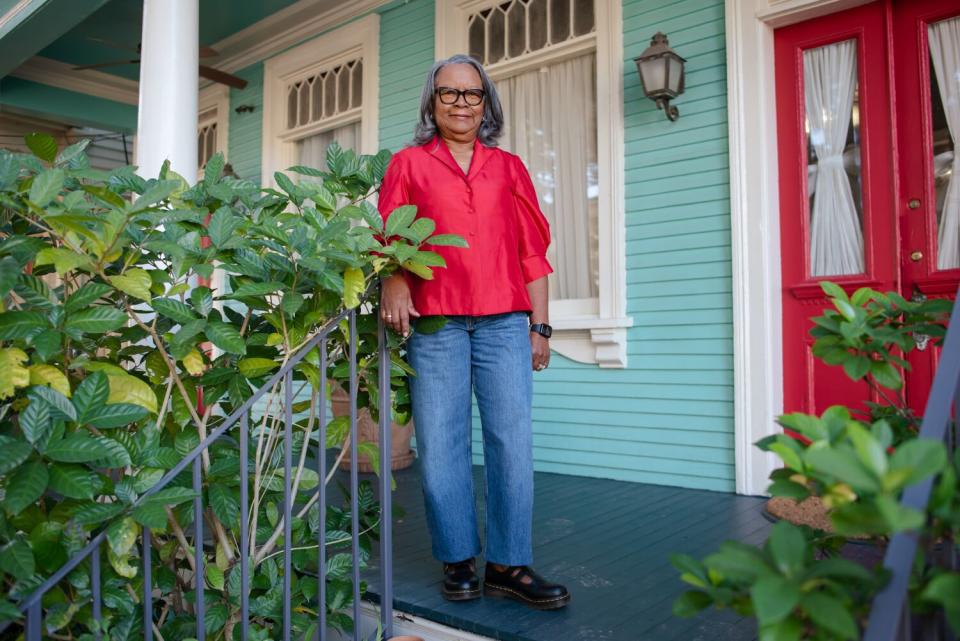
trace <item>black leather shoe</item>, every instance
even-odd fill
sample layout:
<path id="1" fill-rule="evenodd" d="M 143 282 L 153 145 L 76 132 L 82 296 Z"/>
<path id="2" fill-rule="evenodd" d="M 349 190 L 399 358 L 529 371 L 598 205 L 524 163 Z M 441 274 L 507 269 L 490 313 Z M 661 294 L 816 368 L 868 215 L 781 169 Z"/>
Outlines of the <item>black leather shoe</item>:
<path id="1" fill-rule="evenodd" d="M 480 590 L 479 579 L 476 573 L 475 559 L 471 558 L 466 560 L 454 563 L 447 563 L 443 564 L 444 579 L 442 587 L 442 594 L 445 599 L 453 601 L 460 601 L 476 599 L 480 597 Z"/>
<path id="2" fill-rule="evenodd" d="M 532 608 L 546 610 L 564 608 L 570 600 L 570 594 L 564 586 L 548 582 L 527 566 L 516 566 L 508 567 L 502 572 L 498 571 L 492 564 L 488 563 L 485 570 L 484 595 L 514 599 Z"/>

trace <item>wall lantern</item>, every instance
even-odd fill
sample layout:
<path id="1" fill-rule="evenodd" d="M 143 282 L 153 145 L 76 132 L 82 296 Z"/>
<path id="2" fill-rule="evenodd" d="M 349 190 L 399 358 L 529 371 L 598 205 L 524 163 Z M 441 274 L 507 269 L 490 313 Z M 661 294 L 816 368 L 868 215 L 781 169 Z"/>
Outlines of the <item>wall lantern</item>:
<path id="1" fill-rule="evenodd" d="M 668 119 L 675 122 L 679 116 L 679 111 L 676 106 L 670 106 L 669 101 L 684 92 L 684 60 L 670 48 L 667 36 L 658 31 L 652 38 L 650 46 L 639 56 L 634 58 L 642 84 L 645 95 L 656 103 L 657 107 L 663 109 Z"/>

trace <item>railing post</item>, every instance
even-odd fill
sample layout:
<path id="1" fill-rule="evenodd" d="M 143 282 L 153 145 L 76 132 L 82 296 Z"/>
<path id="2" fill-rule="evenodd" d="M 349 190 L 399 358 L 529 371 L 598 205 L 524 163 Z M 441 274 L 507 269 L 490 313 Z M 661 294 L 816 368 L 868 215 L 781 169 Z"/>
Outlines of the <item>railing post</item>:
<path id="1" fill-rule="evenodd" d="M 193 488 L 196 495 L 193 501 L 194 513 L 194 547 L 195 565 L 196 627 L 197 625 L 196 637 L 197 641 L 205 641 L 205 602 L 204 598 L 205 578 L 205 573 L 203 547 L 203 518 L 202 495 L 202 456 L 197 455 L 193 461 Z"/>
<path id="2" fill-rule="evenodd" d="M 327 342 L 325 337 L 320 346 L 320 365 L 319 420 L 318 463 L 318 504 L 319 512 L 318 545 L 318 619 L 319 641 L 326 639 L 326 478 L 327 473 L 326 458 L 326 444 L 327 422 L 326 409 L 327 397 L 326 393 L 327 347 Z"/>
<path id="3" fill-rule="evenodd" d="M 359 492 L 358 463 L 357 398 L 358 393 L 357 362 L 356 308 L 349 313 L 349 369 L 350 381 L 349 386 L 350 408 L 350 462 L 351 514 L 353 598 L 354 640 L 359 641 L 360 637 L 360 569 L 358 497 Z"/>
<path id="4" fill-rule="evenodd" d="M 379 390 L 380 390 L 379 427 L 381 448 L 379 490 L 381 519 L 380 524 L 380 578 L 381 587 L 380 620 L 384 637 L 388 639 L 393 635 L 393 570 L 392 547 L 392 438 L 392 428 L 391 369 L 390 352 L 384 319 L 378 312 Z"/>
<path id="5" fill-rule="evenodd" d="M 239 544 L 240 552 L 241 600 L 241 641 L 247 641 L 249 632 L 249 561 L 248 557 L 250 548 L 249 533 L 249 475 L 248 450 L 249 414 L 245 412 L 242 416 L 240 422 L 239 448 L 240 452 L 240 540 Z"/>
<path id="6" fill-rule="evenodd" d="M 102 634 L 100 628 L 102 624 L 102 600 L 101 587 L 100 564 L 100 556 L 99 545 L 93 549 L 91 556 L 91 589 L 93 601 L 92 604 L 92 615 L 97 628 L 94 634 L 95 641 L 100 641 Z"/>
<path id="7" fill-rule="evenodd" d="M 283 562 L 284 566 L 283 587 L 283 641 L 290 641 L 292 620 L 291 607 L 291 576 L 292 566 L 291 533 L 292 506 L 291 485 L 292 451 L 292 408 L 293 398 L 292 369 L 285 374 L 283 383 L 284 393 L 284 509 L 283 517 L 284 533 Z"/>
<path id="8" fill-rule="evenodd" d="M 143 610 L 143 637 L 145 641 L 151 641 L 153 637 L 152 622 L 152 591 L 151 586 L 152 582 L 151 569 L 152 571 L 151 538 L 150 528 L 144 526 L 142 532 L 143 556 L 142 555 L 143 578 L 143 598 L 142 602 Z"/>

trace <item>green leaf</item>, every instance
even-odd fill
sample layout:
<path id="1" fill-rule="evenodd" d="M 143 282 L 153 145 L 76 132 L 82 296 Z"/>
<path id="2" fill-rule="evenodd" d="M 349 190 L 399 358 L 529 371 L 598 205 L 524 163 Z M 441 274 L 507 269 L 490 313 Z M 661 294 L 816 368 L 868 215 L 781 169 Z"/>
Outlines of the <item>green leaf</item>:
<path id="1" fill-rule="evenodd" d="M 26 542 L 22 540 L 13 540 L 0 549 L 0 570 L 9 574 L 20 580 L 25 580 L 31 578 L 35 572 L 35 562 L 32 550 Z"/>
<path id="2" fill-rule="evenodd" d="M 82 138 L 77 142 L 70 145 L 57 155 L 54 162 L 57 166 L 67 164 L 82 154 L 87 147 L 91 143 L 91 138 Z"/>
<path id="3" fill-rule="evenodd" d="M 65 173 L 63 169 L 57 168 L 45 171 L 34 177 L 28 197 L 30 201 L 39 207 L 44 207 L 50 203 L 54 198 L 58 196 L 64 185 L 65 177 Z"/>
<path id="4" fill-rule="evenodd" d="M 208 287 L 202 286 L 197 286 L 191 292 L 190 299 L 193 307 L 200 316 L 206 318 L 212 309 L 213 301 L 213 293 Z"/>
<path id="5" fill-rule="evenodd" d="M 74 510 L 72 519 L 81 525 L 94 525 L 110 521 L 113 518 L 123 512 L 125 508 L 123 504 L 118 503 L 94 503 L 82 505 Z"/>
<path id="6" fill-rule="evenodd" d="M 878 477 L 883 477 L 887 471 L 887 455 L 880 443 L 860 423 L 851 423 L 847 428 L 847 434 L 854 446 L 858 458 L 863 465 Z"/>
<path id="7" fill-rule="evenodd" d="M 217 518 L 229 527 L 234 527 L 238 526 L 240 517 L 240 507 L 239 502 L 230 489 L 226 486 L 217 484 L 218 485 L 211 485 L 208 491 L 210 504 Z"/>
<path id="8" fill-rule="evenodd" d="M 163 505 L 159 503 L 149 503 L 149 502 L 135 508 L 130 515 L 140 524 L 152 530 L 164 530 L 167 525 L 167 515 Z"/>
<path id="9" fill-rule="evenodd" d="M 161 505 L 175 506 L 195 498 L 198 495 L 191 489 L 183 487 L 171 487 L 162 489 L 148 497 L 146 503 L 153 503 Z"/>
<path id="10" fill-rule="evenodd" d="M 0 474 L 6 474 L 18 466 L 26 460 L 32 451 L 30 444 L 0 434 Z"/>
<path id="11" fill-rule="evenodd" d="M 76 410 L 68 398 L 59 392 L 51 388 L 43 386 L 35 385 L 30 388 L 28 392 L 28 398 L 33 402 L 38 402 L 46 404 L 55 418 L 72 421 L 76 421 Z"/>
<path id="12" fill-rule="evenodd" d="M 170 298 L 155 298 L 152 302 L 152 306 L 158 313 L 179 323 L 184 323 L 196 320 L 196 317 L 190 307 L 180 301 Z"/>
<path id="13" fill-rule="evenodd" d="M 139 527 L 131 517 L 127 517 L 112 524 L 107 528 L 106 533 L 107 540 L 111 550 L 118 555 L 125 555 L 133 549 L 140 531 Z"/>
<path id="14" fill-rule="evenodd" d="M 81 499 L 92 499 L 101 485 L 101 481 L 97 475 L 83 466 L 59 463 L 55 463 L 50 466 L 49 475 L 49 489 L 70 498 Z"/>
<path id="15" fill-rule="evenodd" d="M 65 328 L 85 333 L 98 334 L 108 332 L 124 326 L 127 322 L 127 315 L 121 310 L 108 306 L 96 306 L 68 315 Z"/>
<path id="16" fill-rule="evenodd" d="M 944 610 L 948 621 L 955 634 L 960 633 L 960 574 L 955 572 L 940 574 L 931 579 L 921 594 L 921 598 L 927 601 L 939 604 Z"/>
<path id="17" fill-rule="evenodd" d="M 57 273 L 61 276 L 80 267 L 90 268 L 92 264 L 88 256 L 65 248 L 61 248 L 47 247 L 38 253 L 34 264 L 39 265 L 53 264 Z"/>
<path id="18" fill-rule="evenodd" d="M 889 462 L 891 472 L 900 472 L 904 474 L 900 487 L 906 487 L 914 484 L 941 471 L 948 461 L 943 443 L 925 438 L 918 438 L 907 441 L 898 447 L 892 455 Z"/>
<path id="19" fill-rule="evenodd" d="M 0 349 L 0 399 L 10 398 L 16 393 L 16 389 L 25 387 L 30 384 L 30 370 L 22 365 L 28 360 L 27 354 L 18 348 Z"/>
<path id="20" fill-rule="evenodd" d="M 849 302 L 849 298 L 843 288 L 833 282 L 827 281 L 822 281 L 820 284 L 822 289 L 827 296 L 842 301 Z"/>
<path id="21" fill-rule="evenodd" d="M 279 363 L 271 359 L 263 358 L 248 358 L 238 361 L 238 367 L 241 373 L 247 378 L 253 378 L 261 376 L 279 367 Z"/>
<path id="22" fill-rule="evenodd" d="M 870 371 L 871 365 L 871 360 L 865 356 L 857 354 L 844 361 L 843 365 L 846 375 L 851 379 L 855 381 L 862 379 Z"/>
<path id="23" fill-rule="evenodd" d="M 5 256 L 0 262 L 0 298 L 5 297 L 15 285 L 17 281 L 19 273 L 21 269 L 17 260 L 10 256 Z"/>
<path id="24" fill-rule="evenodd" d="M 808 466 L 834 477 L 838 480 L 851 486 L 858 494 L 863 492 L 874 493 L 880 490 L 879 480 L 867 469 L 860 462 L 853 451 L 818 446 L 823 442 L 812 445 L 806 452 L 805 461 Z"/>
<path id="25" fill-rule="evenodd" d="M 107 373 L 110 390 L 107 403 L 112 404 L 122 403 L 138 405 L 146 409 L 150 412 L 156 414 L 158 410 L 157 398 L 152 388 L 146 383 L 137 377 L 127 374 Z"/>
<path id="26" fill-rule="evenodd" d="M 674 601 L 672 609 L 674 616 L 681 617 L 691 617 L 713 604 L 713 600 L 707 593 L 700 591 L 687 591 Z"/>
<path id="27" fill-rule="evenodd" d="M 15 340 L 29 337 L 50 326 L 46 318 L 39 313 L 31 311 L 10 311 L 0 314 L 0 340 Z"/>
<path id="28" fill-rule="evenodd" d="M 53 137 L 45 133 L 35 132 L 31 132 L 24 137 L 26 145 L 35 156 L 49 163 L 53 163 L 57 155 L 58 147 L 56 141 Z"/>
<path id="29" fill-rule="evenodd" d="M 402 263 L 402 267 L 425 280 L 433 280 L 433 273 L 431 268 L 411 260 L 408 260 Z"/>
<path id="30" fill-rule="evenodd" d="M 426 240 L 426 243 L 435 246 L 447 246 L 464 248 L 468 248 L 469 246 L 465 239 L 458 235 L 452 234 L 441 234 L 430 237 Z"/>
<path id="31" fill-rule="evenodd" d="M 131 268 L 122 274 L 108 277 L 109 282 L 116 288 L 125 293 L 136 298 L 150 302 L 151 298 L 150 288 L 152 284 L 152 280 L 149 273 L 143 269 L 135 268 Z"/>
<path id="32" fill-rule="evenodd" d="M 436 226 L 433 220 L 426 218 L 421 218 L 416 220 L 406 229 L 401 229 L 396 233 L 418 244 L 421 243 L 434 232 Z"/>
<path id="33" fill-rule="evenodd" d="M 86 283 L 67 298 L 64 307 L 65 311 L 69 314 L 86 308 L 92 303 L 114 290 L 106 284 L 91 281 Z"/>
<path id="34" fill-rule="evenodd" d="M 365 281 L 363 271 L 360 269 L 351 267 L 346 269 L 343 276 L 344 282 L 344 286 L 342 299 L 346 307 L 350 309 L 357 307 L 360 303 L 360 296 L 363 292 L 365 287 Z"/>
<path id="35" fill-rule="evenodd" d="M 40 462 L 32 462 L 21 466 L 10 478 L 7 484 L 5 497 L 3 501 L 4 509 L 11 515 L 16 515 L 39 499 L 45 492 L 49 478 L 49 474 L 45 465 Z"/>
<path id="36" fill-rule="evenodd" d="M 829 631 L 845 640 L 859 638 L 859 631 L 853 615 L 838 599 L 821 592 L 811 592 L 803 596 L 802 606 L 804 610 L 815 624 L 821 628 Z"/>
<path id="37" fill-rule="evenodd" d="M 207 227 L 208 234 L 212 243 L 216 247 L 221 247 L 233 237 L 234 233 L 242 224 L 242 220 L 237 216 L 233 214 L 231 207 L 222 207 L 213 214 Z"/>
<path id="38" fill-rule="evenodd" d="M 790 582 L 778 576 L 763 577 L 753 585 L 750 590 L 751 598 L 759 624 L 764 625 L 776 623 L 786 618 L 800 601 L 801 593 L 798 587 Z"/>
<path id="39" fill-rule="evenodd" d="M 143 406 L 129 403 L 117 403 L 107 405 L 100 407 L 94 415 L 88 417 L 86 422 L 93 427 L 100 429 L 109 429 L 123 427 L 141 420 L 150 412 Z"/>
<path id="40" fill-rule="evenodd" d="M 218 151 L 209 159 L 204 167 L 204 176 L 203 181 L 208 187 L 214 185 L 220 181 L 221 175 L 225 166 L 225 160 L 222 152 Z"/>
<path id="41" fill-rule="evenodd" d="M 285 288 L 284 284 L 280 282 L 256 282 L 252 283 L 246 283 L 241 285 L 228 296 L 226 298 L 236 299 L 247 297 L 261 297 L 281 290 Z"/>
<path id="42" fill-rule="evenodd" d="M 870 373 L 878 384 L 889 389 L 898 390 L 902 387 L 902 379 L 900 373 L 892 363 L 883 361 L 872 361 L 870 367 Z"/>
<path id="43" fill-rule="evenodd" d="M 217 590 L 222 591 L 224 588 L 225 580 L 223 571 L 214 564 L 208 564 L 206 567 L 206 578 L 210 586 Z"/>
<path id="44" fill-rule="evenodd" d="M 92 416 L 96 414 L 106 403 L 109 393 L 108 377 L 101 372 L 94 371 L 85 378 L 76 389 L 72 401 L 77 414 L 77 422 L 84 423 Z"/>
<path id="45" fill-rule="evenodd" d="M 804 557 L 807 545 L 806 540 L 800 529 L 787 521 L 779 521 L 773 527 L 766 544 L 772 558 L 780 572 L 789 577 L 793 576 L 802 570 L 804 565 Z"/>
<path id="46" fill-rule="evenodd" d="M 404 205 L 394 209 L 388 217 L 385 228 L 385 233 L 387 237 L 398 235 L 400 231 L 408 228 L 416 217 L 417 209 L 414 205 Z"/>
<path id="47" fill-rule="evenodd" d="M 111 438 L 103 436 L 95 436 L 94 439 L 100 443 L 106 452 L 106 454 L 94 462 L 94 466 L 115 468 L 129 466 L 132 462 L 130 453 L 118 438 Z M 124 433 L 118 433 L 116 437 L 121 437 L 126 436 L 128 440 L 132 437 Z"/>
<path id="48" fill-rule="evenodd" d="M 25 438 L 32 444 L 36 444 L 43 441 L 52 427 L 52 419 L 49 406 L 43 402 L 31 402 L 20 414 L 19 420 L 21 430 Z"/>
<path id="49" fill-rule="evenodd" d="M 246 346 L 243 338 L 237 329 L 233 326 L 229 324 L 217 321 L 210 321 L 204 330 L 205 334 L 213 344 L 224 351 L 229 353 L 242 355 L 246 353 Z"/>
<path id="50" fill-rule="evenodd" d="M 82 463 L 94 461 L 108 456 L 110 452 L 103 442 L 90 436 L 84 432 L 75 432 L 62 440 L 49 446 L 45 453 L 47 457 L 55 461 L 71 463 Z"/>

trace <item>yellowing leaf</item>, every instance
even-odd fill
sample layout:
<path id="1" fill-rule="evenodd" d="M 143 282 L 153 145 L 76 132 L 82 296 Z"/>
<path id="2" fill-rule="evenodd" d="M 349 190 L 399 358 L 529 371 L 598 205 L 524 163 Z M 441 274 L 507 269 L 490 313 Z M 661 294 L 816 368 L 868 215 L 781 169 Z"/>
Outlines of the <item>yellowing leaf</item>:
<path id="1" fill-rule="evenodd" d="M 277 333 L 273 333 L 267 336 L 266 343 L 267 346 L 274 346 L 283 344 L 283 338 L 281 334 Z"/>
<path id="2" fill-rule="evenodd" d="M 38 252 L 36 258 L 36 265 L 40 265 L 53 264 L 57 273 L 61 275 L 81 267 L 88 267 L 90 264 L 89 258 L 83 254 L 64 248 L 47 247 Z"/>
<path id="3" fill-rule="evenodd" d="M 30 371 L 21 364 L 29 359 L 25 353 L 17 348 L 0 349 L 0 400 L 12 397 L 17 387 L 27 387 L 30 383 Z"/>
<path id="4" fill-rule="evenodd" d="M 123 403 L 128 403 L 141 406 L 153 413 L 158 412 L 158 407 L 156 395 L 149 385 L 141 380 L 128 374 L 119 374 L 107 371 L 110 391 L 106 404 Z"/>
<path id="5" fill-rule="evenodd" d="M 152 281 L 149 273 L 142 269 L 136 268 L 127 270 L 124 274 L 109 277 L 110 283 L 116 288 L 130 295 L 143 300 L 150 301 L 152 298 L 150 292 L 150 288 Z"/>
<path id="6" fill-rule="evenodd" d="M 71 397 L 71 392 L 69 382 L 64 373 L 52 365 L 38 364 L 29 367 L 31 385 L 47 385 L 67 397 Z"/>
<path id="7" fill-rule="evenodd" d="M 204 364 L 202 356 L 198 350 L 194 348 L 187 355 L 183 357 L 182 362 L 187 371 L 192 375 L 195 376 L 201 375 L 204 371 Z"/>
<path id="8" fill-rule="evenodd" d="M 360 295 L 364 290 L 364 276 L 361 269 L 352 267 L 346 269 L 344 273 L 344 282 L 343 299 L 344 305 L 348 308 L 353 308 L 359 306 L 360 302 Z"/>
<path id="9" fill-rule="evenodd" d="M 109 561 L 114 570 L 122 577 L 131 579 L 137 576 L 137 566 L 131 563 L 130 554 L 129 552 L 122 555 L 115 554 L 112 549 L 108 547 L 107 551 Z"/>
<path id="10" fill-rule="evenodd" d="M 239 361 L 238 366 L 241 373 L 248 378 L 252 378 L 261 376 L 271 371 L 280 365 L 271 359 L 263 358 L 247 358 Z"/>

